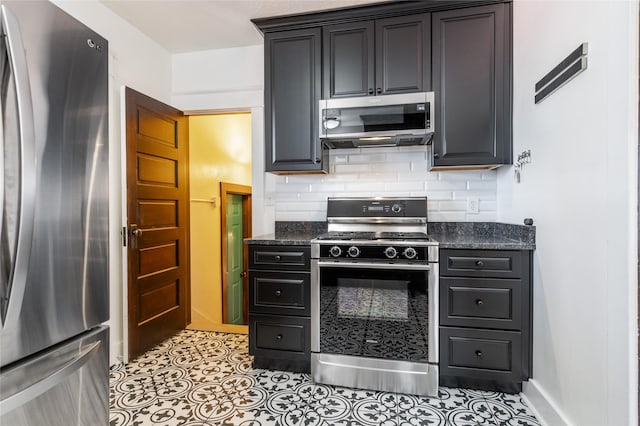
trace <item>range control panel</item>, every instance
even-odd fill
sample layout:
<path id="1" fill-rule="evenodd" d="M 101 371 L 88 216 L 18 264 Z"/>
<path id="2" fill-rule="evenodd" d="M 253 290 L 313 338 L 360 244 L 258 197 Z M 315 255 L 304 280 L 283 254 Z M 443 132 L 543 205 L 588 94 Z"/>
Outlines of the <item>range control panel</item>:
<path id="1" fill-rule="evenodd" d="M 426 197 L 414 197 L 412 198 L 381 198 L 351 199 L 329 198 L 327 206 L 327 218 L 344 218 L 367 217 L 394 218 L 409 218 L 422 219 L 426 221 L 427 215 L 427 201 Z"/>
<path id="2" fill-rule="evenodd" d="M 428 257 L 428 247 L 415 247 L 402 242 L 380 245 L 359 245 L 338 243 L 320 244 L 320 258 L 347 259 L 388 260 L 399 259 L 417 261 L 425 261 Z"/>

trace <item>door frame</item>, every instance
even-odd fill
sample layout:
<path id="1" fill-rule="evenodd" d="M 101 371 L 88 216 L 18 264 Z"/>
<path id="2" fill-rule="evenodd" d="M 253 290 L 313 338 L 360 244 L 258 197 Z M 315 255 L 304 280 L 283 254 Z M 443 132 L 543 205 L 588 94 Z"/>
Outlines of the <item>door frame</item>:
<path id="1" fill-rule="evenodd" d="M 227 311 L 227 289 L 228 281 L 226 269 L 227 269 L 227 248 L 226 211 L 227 197 L 229 194 L 242 195 L 242 233 L 243 239 L 252 237 L 251 219 L 252 218 L 251 207 L 251 201 L 252 187 L 248 186 L 224 182 L 220 182 L 220 186 L 221 204 L 220 208 L 221 218 L 221 265 L 222 287 L 222 314 L 221 323 L 226 325 Z M 246 244 L 243 244 L 243 271 L 245 274 L 243 278 L 243 318 L 246 326 L 248 322 L 248 248 Z"/>

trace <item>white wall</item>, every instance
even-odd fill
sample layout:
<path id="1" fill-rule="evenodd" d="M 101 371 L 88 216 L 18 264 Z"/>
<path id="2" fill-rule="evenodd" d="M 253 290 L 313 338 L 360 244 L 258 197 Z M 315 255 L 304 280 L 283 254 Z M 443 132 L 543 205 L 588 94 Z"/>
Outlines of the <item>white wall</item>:
<path id="1" fill-rule="evenodd" d="M 125 144 L 122 138 L 121 102 L 120 89 L 125 85 L 165 102 L 170 101 L 171 73 L 171 58 L 167 51 L 162 48 L 96 0 L 75 1 L 71 0 L 52 0 L 56 5 L 106 38 L 109 42 L 109 168 L 110 178 L 109 217 L 110 237 L 109 252 L 110 294 L 110 364 L 113 365 L 121 360 L 123 348 L 123 315 L 123 291 L 126 285 L 122 278 L 122 252 L 120 230 L 122 225 L 122 181 L 121 158 Z"/>
<path id="2" fill-rule="evenodd" d="M 537 233 L 537 247 L 534 257 L 534 302 L 533 378 L 523 391 L 548 424 L 601 425 L 631 425 L 637 422 L 636 291 L 637 234 L 638 54 L 638 3 L 630 1 L 543 1 L 517 0 L 514 6 L 514 155 L 531 148 L 532 163 L 525 166 L 520 184 L 514 183 L 512 167 L 498 172 L 498 220 L 509 222 L 525 217 L 534 217 Z M 589 42 L 588 69 L 540 104 L 534 105 L 534 84 L 582 42 Z"/>
<path id="3" fill-rule="evenodd" d="M 260 235 L 273 232 L 275 219 L 275 206 L 273 197 L 267 198 L 267 194 L 273 194 L 275 186 L 275 176 L 264 172 L 264 160 L 263 57 L 263 45 L 227 49 L 221 49 L 172 55 L 173 84 L 172 89 L 172 102 L 176 107 L 193 114 L 230 110 L 241 110 L 250 111 L 252 115 L 252 204 L 253 211 L 252 228 L 253 235 Z"/>

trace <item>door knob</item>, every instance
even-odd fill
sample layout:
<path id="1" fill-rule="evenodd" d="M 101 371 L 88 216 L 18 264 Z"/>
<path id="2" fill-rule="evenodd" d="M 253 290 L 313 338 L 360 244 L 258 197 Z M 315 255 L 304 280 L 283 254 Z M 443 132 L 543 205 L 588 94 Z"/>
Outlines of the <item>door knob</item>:
<path id="1" fill-rule="evenodd" d="M 130 248 L 135 249 L 138 247 L 138 239 L 142 234 L 142 230 L 138 228 L 137 224 L 131 224 L 129 230 L 130 238 L 129 236 L 130 244 Z"/>
<path id="2" fill-rule="evenodd" d="M 241 272 L 240 276 L 241 278 L 245 278 L 247 277 L 247 273 L 248 272 L 245 271 Z"/>

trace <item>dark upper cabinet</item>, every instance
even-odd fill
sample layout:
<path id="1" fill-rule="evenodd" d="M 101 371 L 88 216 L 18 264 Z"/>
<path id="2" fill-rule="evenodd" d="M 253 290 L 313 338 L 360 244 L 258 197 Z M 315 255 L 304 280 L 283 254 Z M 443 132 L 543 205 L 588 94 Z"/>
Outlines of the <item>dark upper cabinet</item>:
<path id="1" fill-rule="evenodd" d="M 277 173 L 300 172 L 324 172 L 327 164 L 322 158 L 322 151 L 318 133 L 317 119 L 321 89 L 321 28 L 265 33 L 265 171 Z"/>
<path id="2" fill-rule="evenodd" d="M 324 98 L 332 98 L 428 91 L 430 87 L 430 13 L 421 14 L 334 25 L 323 26 L 323 92 Z"/>
<path id="3" fill-rule="evenodd" d="M 432 13 L 432 30 L 433 68 L 432 74 L 436 105 L 435 109 L 436 129 L 433 141 L 432 158 L 433 168 L 481 166 L 491 168 L 498 165 L 511 163 L 511 5 L 506 3 Z"/>
<path id="4" fill-rule="evenodd" d="M 374 21 L 361 22 L 326 26 L 323 30 L 323 49 L 324 67 L 323 74 L 324 98 L 348 97 L 357 96 L 366 96 L 373 93 L 375 84 L 374 75 Z"/>

